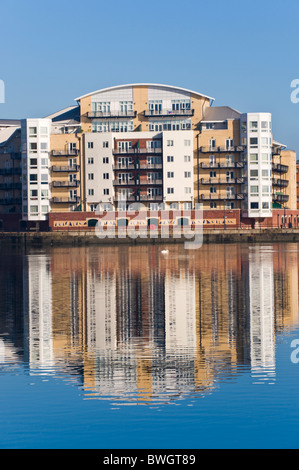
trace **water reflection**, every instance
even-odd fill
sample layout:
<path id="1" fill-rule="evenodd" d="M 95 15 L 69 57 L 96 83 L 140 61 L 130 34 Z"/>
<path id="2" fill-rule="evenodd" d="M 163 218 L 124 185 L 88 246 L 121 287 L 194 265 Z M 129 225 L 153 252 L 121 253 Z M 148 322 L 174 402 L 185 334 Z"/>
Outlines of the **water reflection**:
<path id="1" fill-rule="evenodd" d="M 170 246 L 166 257 L 157 246 L 57 248 L 45 252 L 3 253 L 0 274 L 1 309 L 0 314 L 0 364 L 2 368 L 13 367 L 20 363 L 26 364 L 31 374 L 50 374 L 74 381 L 81 387 L 85 398 L 108 399 L 115 403 L 134 404 L 177 403 L 183 399 L 212 393 L 221 380 L 232 380 L 240 371 L 251 373 L 253 383 L 272 384 L 275 380 L 275 341 L 278 334 L 298 324 L 298 253 L 296 244 L 264 246 L 230 245 L 205 245 L 200 250 L 190 251 L 179 245 Z"/>

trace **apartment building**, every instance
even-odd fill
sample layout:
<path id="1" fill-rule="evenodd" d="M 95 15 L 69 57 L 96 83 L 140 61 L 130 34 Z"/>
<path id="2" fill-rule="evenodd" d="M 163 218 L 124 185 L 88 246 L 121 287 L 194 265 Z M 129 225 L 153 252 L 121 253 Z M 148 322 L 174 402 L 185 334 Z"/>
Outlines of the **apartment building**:
<path id="1" fill-rule="evenodd" d="M 296 175 L 296 153 L 273 139 L 271 113 L 242 113 L 227 106 L 214 107 L 214 99 L 197 92 L 178 87 L 156 84 L 131 84 L 111 87 L 86 94 L 75 99 L 76 104 L 40 119 L 0 120 L 0 214 L 16 213 L 21 215 L 22 226 L 46 222 L 50 214 L 63 213 L 68 220 L 75 212 L 122 211 L 134 206 L 140 210 L 166 210 L 170 209 L 192 210 L 198 204 L 218 217 L 220 211 L 239 211 L 241 217 L 258 221 L 273 218 L 273 209 L 297 210 Z"/>

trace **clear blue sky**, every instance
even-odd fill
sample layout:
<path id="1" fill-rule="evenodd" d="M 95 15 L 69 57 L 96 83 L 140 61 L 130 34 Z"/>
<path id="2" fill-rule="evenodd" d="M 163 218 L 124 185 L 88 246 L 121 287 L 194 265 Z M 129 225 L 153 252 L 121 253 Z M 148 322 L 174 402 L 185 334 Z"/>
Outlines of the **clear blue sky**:
<path id="1" fill-rule="evenodd" d="M 274 138 L 299 152 L 299 104 L 292 104 L 290 82 L 299 77 L 299 0 L 272 1 L 268 0 L 252 0 L 248 2 L 237 0 L 189 0 L 185 1 L 155 0 L 148 2 L 132 0 L 117 0 L 106 2 L 99 0 L 41 0 L 10 0 L 0 5 L 1 23 L 0 31 L 1 45 L 0 79 L 5 81 L 5 104 L 0 104 L 0 118 L 41 117 L 74 103 L 74 98 L 91 91 L 113 85 L 138 82 L 153 82 L 180 86 L 198 91 L 215 98 L 215 105 L 229 105 L 243 112 L 272 112 Z"/>

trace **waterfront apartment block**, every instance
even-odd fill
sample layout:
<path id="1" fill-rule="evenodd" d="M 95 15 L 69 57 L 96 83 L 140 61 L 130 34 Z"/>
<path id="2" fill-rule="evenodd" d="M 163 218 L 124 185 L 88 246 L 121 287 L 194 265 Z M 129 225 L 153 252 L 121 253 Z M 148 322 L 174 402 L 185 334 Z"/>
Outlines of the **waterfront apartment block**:
<path id="1" fill-rule="evenodd" d="M 274 219 L 273 210 L 297 211 L 296 153 L 274 139 L 272 132 L 272 115 L 266 112 L 240 112 L 228 106 L 214 106 L 214 99 L 201 93 L 178 87 L 156 84 L 132 84 L 111 87 L 86 94 L 75 99 L 76 104 L 42 118 L 15 120 L 0 119 L 0 227 L 5 228 L 14 219 L 19 228 L 48 227 L 49 215 L 64 214 L 64 221 L 76 219 L 77 213 L 86 214 L 85 221 L 102 211 L 125 211 L 131 208 L 144 211 L 192 210 L 200 205 L 210 218 L 224 220 L 230 212 L 238 215 L 237 219 L 251 221 L 252 225 Z M 286 221 L 275 214 L 275 221 Z M 297 221 L 296 214 L 292 212 L 293 222 Z"/>

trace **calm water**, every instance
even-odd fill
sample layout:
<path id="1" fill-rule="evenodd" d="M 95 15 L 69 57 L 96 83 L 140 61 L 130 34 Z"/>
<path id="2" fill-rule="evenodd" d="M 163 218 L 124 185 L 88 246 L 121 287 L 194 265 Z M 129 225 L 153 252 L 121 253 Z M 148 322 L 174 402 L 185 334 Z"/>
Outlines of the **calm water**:
<path id="1" fill-rule="evenodd" d="M 168 246 L 168 255 L 161 254 L 162 246 L 57 248 L 24 252 L 2 248 L 0 272 L 0 448 L 95 448 L 102 449 L 125 448 L 269 448 L 298 448 L 299 400 L 298 388 L 299 364 L 291 362 L 291 340 L 299 337 L 298 290 L 299 246 L 295 244 L 269 245 L 206 245 L 198 250 L 185 250 L 183 246 Z"/>

